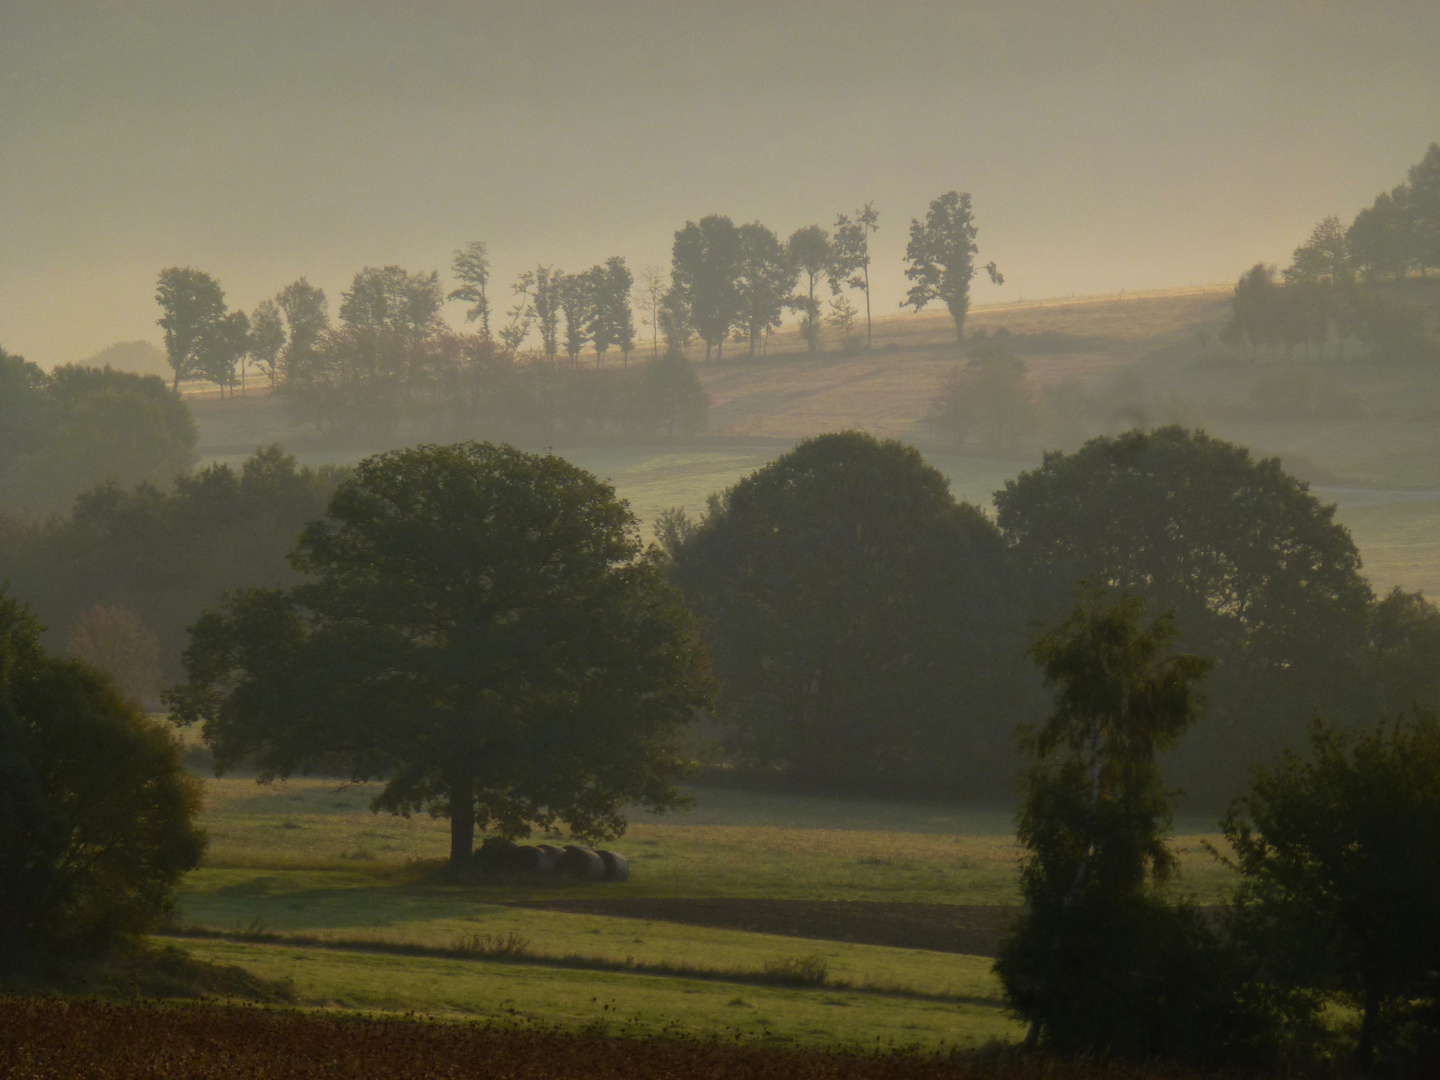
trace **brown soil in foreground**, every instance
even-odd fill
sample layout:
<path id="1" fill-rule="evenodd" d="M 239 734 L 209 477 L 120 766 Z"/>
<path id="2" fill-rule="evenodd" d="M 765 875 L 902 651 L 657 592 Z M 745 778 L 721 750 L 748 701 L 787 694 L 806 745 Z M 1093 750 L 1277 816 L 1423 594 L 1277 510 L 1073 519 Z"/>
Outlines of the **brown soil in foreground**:
<path id="1" fill-rule="evenodd" d="M 1083 1062 L 1071 1064 L 1012 1053 L 926 1057 L 903 1053 L 879 1054 L 807 1052 L 686 1039 L 680 1030 L 649 1040 L 543 1030 L 304 1014 L 206 1004 L 181 1007 L 117 1005 L 96 1001 L 0 998 L 0 1075 L 13 1080 L 67 1080 L 90 1077 L 117 1080 L 453 1080 L 745 1080 L 1154 1080 L 1188 1074 L 1149 1065 L 1125 1068 Z M 610 1034 L 626 1035 L 622 1024 Z"/>
<path id="2" fill-rule="evenodd" d="M 993 957 L 1019 910 L 1013 907 L 952 905 L 927 903 L 729 898 L 570 898 L 519 902 L 518 906 L 586 914 L 644 919 L 815 939 L 931 950 Z"/>

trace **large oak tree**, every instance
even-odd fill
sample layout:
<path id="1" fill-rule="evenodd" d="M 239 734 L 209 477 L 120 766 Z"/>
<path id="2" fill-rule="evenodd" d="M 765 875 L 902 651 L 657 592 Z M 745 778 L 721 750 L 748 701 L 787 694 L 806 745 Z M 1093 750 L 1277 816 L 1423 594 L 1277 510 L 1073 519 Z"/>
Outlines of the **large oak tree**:
<path id="1" fill-rule="evenodd" d="M 704 660 L 678 595 L 666 582 L 655 552 L 642 552 L 634 517 L 609 486 L 559 458 L 490 444 L 468 443 L 397 451 L 366 459 L 337 493 L 325 517 L 305 529 L 292 560 L 312 580 L 293 589 L 240 591 L 196 623 L 186 660 L 191 682 L 171 695 L 180 720 L 199 721 L 222 769 L 252 755 L 264 778 L 338 764 L 354 779 L 386 782 L 373 807 L 399 813 L 423 809 L 450 817 L 452 865 L 469 860 L 477 824 L 514 837 L 564 821 L 577 836 L 599 838 L 623 830 L 625 804 L 665 807 L 678 803 L 669 736 L 709 700 Z"/>

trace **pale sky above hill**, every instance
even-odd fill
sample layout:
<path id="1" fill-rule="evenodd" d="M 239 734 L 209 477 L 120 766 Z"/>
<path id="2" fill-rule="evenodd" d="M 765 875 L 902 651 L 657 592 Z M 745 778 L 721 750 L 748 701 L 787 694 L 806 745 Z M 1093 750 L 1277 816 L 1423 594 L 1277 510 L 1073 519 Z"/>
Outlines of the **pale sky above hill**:
<path id="1" fill-rule="evenodd" d="M 717 211 L 787 232 L 874 199 L 883 217 L 874 248 L 876 312 L 893 312 L 904 290 L 900 261 L 908 220 L 950 187 L 974 193 L 983 261 L 997 259 L 1008 280 L 1000 289 L 977 277 L 976 302 L 1226 281 L 1257 260 L 1283 262 L 1323 214 L 1352 215 L 1398 181 L 1440 132 L 1440 3 L 1402 0 L 1360 3 L 756 3 L 326 2 L 91 2 L 0 0 L 0 344 L 46 366 L 86 356 L 114 341 L 159 337 L 152 291 L 160 267 L 188 263 L 218 275 L 232 305 L 247 309 L 303 273 L 337 299 L 358 266 L 391 263 L 448 274 L 450 251 L 472 237 L 489 240 L 501 285 L 538 261 L 578 270 L 612 254 L 668 266 L 670 236 L 686 219 Z"/>

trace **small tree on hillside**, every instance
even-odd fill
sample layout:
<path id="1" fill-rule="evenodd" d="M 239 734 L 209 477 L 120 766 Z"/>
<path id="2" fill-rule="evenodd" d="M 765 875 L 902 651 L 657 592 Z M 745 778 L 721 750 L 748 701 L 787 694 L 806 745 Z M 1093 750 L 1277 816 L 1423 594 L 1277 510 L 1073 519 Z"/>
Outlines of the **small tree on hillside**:
<path id="1" fill-rule="evenodd" d="M 547 359 L 553 362 L 557 357 L 559 349 L 559 323 L 562 310 L 562 271 L 538 264 L 534 274 L 534 290 L 532 303 L 536 323 L 540 332 L 543 351 Z"/>
<path id="2" fill-rule="evenodd" d="M 589 340 L 589 331 L 593 302 L 591 294 L 591 279 L 587 273 L 564 275 L 559 286 L 560 302 L 565 321 L 564 346 L 572 366 L 578 364 L 579 355 Z"/>
<path id="3" fill-rule="evenodd" d="M 697 222 L 689 222 L 675 233 L 672 249 L 672 292 L 675 296 L 675 310 L 686 312 L 686 325 L 706 343 L 706 361 L 713 355 L 723 358 L 723 345 L 731 330 L 741 318 L 739 286 L 741 251 L 739 231 L 728 216 L 708 215 Z"/>
<path id="4" fill-rule="evenodd" d="M 784 308 L 791 302 L 798 272 L 785 247 L 773 231 L 757 221 L 740 226 L 739 231 L 741 254 L 738 279 L 740 318 L 748 339 L 749 353 L 752 357 L 771 331 L 780 327 Z"/>
<path id="5" fill-rule="evenodd" d="M 970 305 L 970 283 L 975 273 L 974 258 L 978 251 L 975 241 L 978 231 L 972 212 L 970 194 L 951 191 L 931 201 L 924 222 L 912 218 L 905 256 L 907 278 L 914 282 L 901 306 L 922 310 L 933 300 L 943 301 L 955 322 L 957 342 L 964 342 L 964 324 Z M 1003 276 L 993 261 L 984 267 L 994 284 L 1003 284 Z"/>
<path id="6" fill-rule="evenodd" d="M 659 357 L 658 343 L 661 332 L 661 306 L 666 290 L 666 277 L 662 267 L 650 265 L 641 270 L 636 297 L 638 310 L 641 314 L 641 325 L 650 328 L 652 332 L 652 360 Z"/>
<path id="7" fill-rule="evenodd" d="M 510 288 L 515 300 L 508 312 L 505 325 L 501 327 L 498 336 L 502 345 L 507 352 L 514 356 L 528 335 L 534 319 L 534 308 L 530 295 L 530 291 L 534 284 L 534 271 L 525 271 L 518 275 L 516 281 Z"/>

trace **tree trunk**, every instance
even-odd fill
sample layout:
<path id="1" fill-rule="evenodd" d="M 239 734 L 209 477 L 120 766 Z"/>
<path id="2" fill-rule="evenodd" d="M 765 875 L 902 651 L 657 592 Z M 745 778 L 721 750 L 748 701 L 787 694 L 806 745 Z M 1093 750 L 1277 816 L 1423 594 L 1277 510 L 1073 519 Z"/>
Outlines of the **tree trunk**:
<path id="1" fill-rule="evenodd" d="M 469 865 L 472 858 L 475 828 L 475 802 L 472 778 L 466 777 L 452 780 L 449 799 L 451 826 L 450 866 L 457 869 Z"/>
<path id="2" fill-rule="evenodd" d="M 866 300 L 867 332 L 867 351 L 871 351 L 873 347 L 871 316 L 870 286 L 868 278 L 868 260 L 864 267 L 865 290 Z"/>

